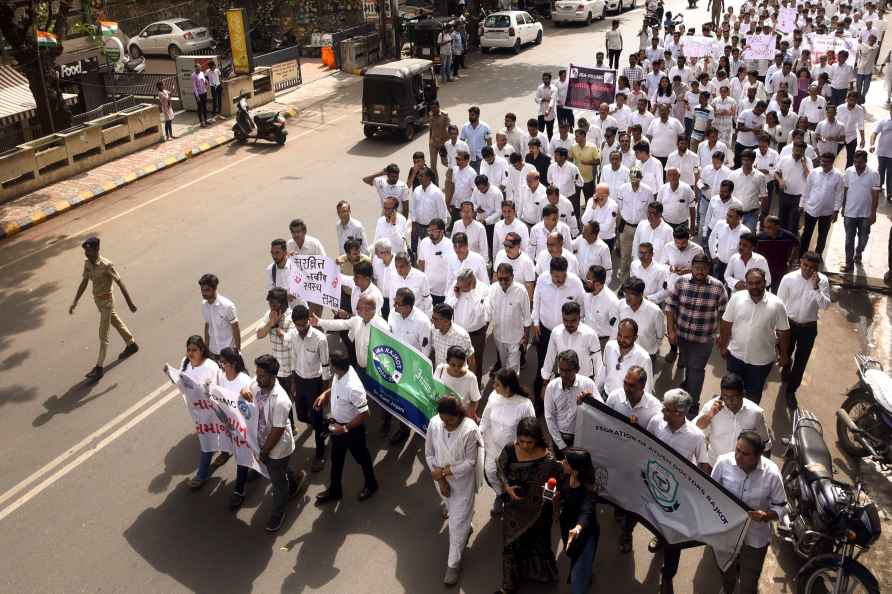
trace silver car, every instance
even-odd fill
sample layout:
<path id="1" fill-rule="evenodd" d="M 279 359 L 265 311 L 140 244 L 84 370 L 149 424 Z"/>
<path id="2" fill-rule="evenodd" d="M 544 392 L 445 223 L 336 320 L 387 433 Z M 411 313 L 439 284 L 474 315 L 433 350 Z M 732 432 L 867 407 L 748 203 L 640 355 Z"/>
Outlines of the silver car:
<path id="1" fill-rule="evenodd" d="M 208 48 L 213 44 L 213 40 L 207 28 L 200 26 L 188 19 L 172 19 L 153 23 L 147 26 L 136 36 L 131 38 L 128 45 L 128 52 L 134 58 L 150 54 L 167 54 L 172 60 L 182 54 L 189 54 L 196 50 Z"/>

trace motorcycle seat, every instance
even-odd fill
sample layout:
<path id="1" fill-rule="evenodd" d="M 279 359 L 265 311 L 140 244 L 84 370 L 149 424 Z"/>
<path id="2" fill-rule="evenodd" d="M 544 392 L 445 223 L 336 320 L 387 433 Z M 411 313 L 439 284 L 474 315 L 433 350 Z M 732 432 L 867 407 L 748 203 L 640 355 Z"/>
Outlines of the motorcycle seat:
<path id="1" fill-rule="evenodd" d="M 876 400 L 885 411 L 892 412 L 892 379 L 882 369 L 868 369 L 864 374 L 865 381 L 871 389 Z"/>
<path id="2" fill-rule="evenodd" d="M 796 430 L 796 440 L 799 445 L 803 472 L 809 483 L 818 479 L 832 478 L 832 461 L 830 453 L 824 441 L 820 425 L 816 420 L 805 419 L 800 422 Z"/>
<path id="3" fill-rule="evenodd" d="M 255 115 L 254 118 L 255 122 L 261 123 L 262 122 L 267 123 L 276 120 L 278 116 L 278 112 L 262 112 Z"/>

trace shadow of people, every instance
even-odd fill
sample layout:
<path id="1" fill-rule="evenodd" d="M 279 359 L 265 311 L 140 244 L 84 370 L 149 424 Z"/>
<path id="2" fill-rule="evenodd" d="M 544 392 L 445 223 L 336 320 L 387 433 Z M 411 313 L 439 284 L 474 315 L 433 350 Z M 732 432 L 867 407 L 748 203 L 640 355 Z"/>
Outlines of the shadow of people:
<path id="1" fill-rule="evenodd" d="M 62 396 L 52 395 L 43 402 L 43 406 L 46 410 L 35 418 L 32 422 L 32 426 L 39 427 L 47 423 L 59 414 L 67 414 L 81 407 L 86 405 L 104 395 L 115 390 L 118 386 L 117 382 L 109 385 L 98 391 L 93 392 L 101 385 L 95 381 L 85 379 L 72 386 Z M 121 362 L 117 360 L 105 367 L 109 370 Z"/>
<path id="2" fill-rule="evenodd" d="M 169 450 L 164 459 L 164 470 L 150 481 L 148 489 L 149 493 L 162 493 L 168 488 L 175 477 L 189 476 L 196 471 L 199 457 L 199 443 L 196 435 L 191 434 L 185 436 Z"/>

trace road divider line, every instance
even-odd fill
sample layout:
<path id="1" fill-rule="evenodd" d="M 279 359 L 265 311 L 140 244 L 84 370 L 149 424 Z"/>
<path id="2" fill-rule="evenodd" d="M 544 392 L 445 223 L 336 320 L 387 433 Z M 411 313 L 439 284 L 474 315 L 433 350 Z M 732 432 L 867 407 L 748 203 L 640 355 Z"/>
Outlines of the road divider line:
<path id="1" fill-rule="evenodd" d="M 169 382 L 165 382 L 117 416 L 20 482 L 0 496 L 1 506 L 71 458 L 77 456 L 74 460 L 48 478 L 31 489 L 0 512 L 0 521 L 75 468 L 135 425 L 134 420 L 143 419 L 158 409 L 179 393 L 176 387 L 172 386 Z M 256 341 L 256 330 L 261 326 L 262 318 L 249 325 L 242 333 L 242 351 Z M 122 423 L 122 427 L 86 451 L 78 455 L 82 450 Z M 137 413 L 144 408 L 143 413 Z M 120 430 L 126 427 L 125 432 Z"/>

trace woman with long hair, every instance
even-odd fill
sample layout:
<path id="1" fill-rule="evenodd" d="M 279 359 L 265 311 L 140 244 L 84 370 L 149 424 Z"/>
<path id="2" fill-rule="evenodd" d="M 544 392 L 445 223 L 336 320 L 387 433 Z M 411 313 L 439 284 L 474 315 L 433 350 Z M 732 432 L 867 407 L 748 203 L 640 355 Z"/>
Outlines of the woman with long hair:
<path id="1" fill-rule="evenodd" d="M 487 482 L 497 494 L 491 513 L 496 516 L 501 513 L 504 502 L 504 490 L 498 478 L 497 463 L 500 454 L 505 447 L 514 443 L 518 422 L 525 417 L 536 417 L 533 404 L 526 389 L 521 386 L 516 371 L 504 367 L 496 375 L 494 382 L 494 390 L 490 394 L 480 422 L 480 431 L 483 437 L 485 454 L 485 475 Z"/>
<path id="2" fill-rule="evenodd" d="M 600 532 L 596 508 L 595 470 L 589 452 L 581 448 L 572 447 L 564 450 L 564 458 L 561 462 L 563 473 L 558 482 L 559 520 L 561 535 L 567 556 L 571 559 L 570 573 L 568 577 L 572 594 L 583 594 L 589 591 L 591 582 L 593 561 L 596 553 Z"/>
<path id="3" fill-rule="evenodd" d="M 237 350 L 231 347 L 226 347 L 221 350 L 219 357 L 221 370 L 218 376 L 217 384 L 226 391 L 240 396 L 242 389 L 251 386 L 252 379 L 247 373 L 243 358 Z M 253 470 L 248 466 L 237 465 L 236 478 L 229 504 L 229 509 L 234 511 L 241 506 L 245 498 L 245 486 Z"/>
<path id="4" fill-rule="evenodd" d="M 651 102 L 654 107 L 655 112 L 658 105 L 663 104 L 669 105 L 671 107 L 675 102 L 675 94 L 673 91 L 671 82 L 667 76 L 662 76 L 651 98 Z"/>
<path id="5" fill-rule="evenodd" d="M 525 417 L 517 424 L 515 442 L 505 446 L 499 456 L 497 468 L 498 478 L 508 499 L 504 507 L 502 522 L 503 545 L 502 554 L 502 585 L 499 593 L 506 594 L 515 592 L 521 580 L 543 583 L 555 582 L 559 574 L 550 538 L 553 519 L 553 497 L 545 497 L 545 488 L 551 478 L 555 484 L 562 473 L 562 468 L 549 451 L 544 431 L 536 417 Z"/>

